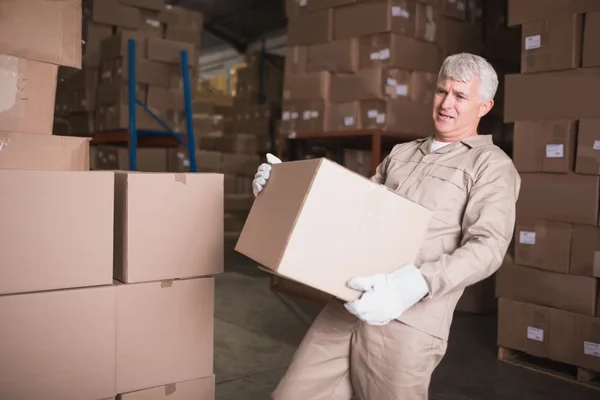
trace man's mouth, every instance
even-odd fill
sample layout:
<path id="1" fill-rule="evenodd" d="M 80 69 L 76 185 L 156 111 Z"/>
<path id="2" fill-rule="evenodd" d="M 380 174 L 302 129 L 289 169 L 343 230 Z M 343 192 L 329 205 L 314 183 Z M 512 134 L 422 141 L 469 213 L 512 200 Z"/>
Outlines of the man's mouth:
<path id="1" fill-rule="evenodd" d="M 453 119 L 453 117 L 449 115 L 442 112 L 438 112 L 438 116 L 442 119 L 445 120 L 449 120 Z"/>

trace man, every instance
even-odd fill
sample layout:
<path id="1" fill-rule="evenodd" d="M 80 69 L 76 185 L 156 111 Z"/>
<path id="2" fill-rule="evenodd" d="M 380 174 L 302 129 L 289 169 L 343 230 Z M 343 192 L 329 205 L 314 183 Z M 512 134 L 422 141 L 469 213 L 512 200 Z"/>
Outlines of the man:
<path id="1" fill-rule="evenodd" d="M 450 325 L 455 307 L 465 288 L 490 276 L 500 267 L 513 235 L 516 203 L 520 189 L 520 178 L 510 158 L 492 143 L 490 135 L 477 135 L 479 120 L 490 111 L 499 80 L 492 66 L 480 56 L 464 53 L 448 57 L 440 69 L 433 106 L 434 136 L 397 145 L 378 167 L 373 180 L 434 211 L 433 217 L 415 264 L 403 266 L 391 273 L 353 279 L 347 284 L 351 287 L 364 292 L 360 299 L 350 303 L 333 302 L 325 307 L 306 335 L 273 398 L 284 400 L 320 400 L 331 399 L 350 400 L 354 394 L 361 400 L 427 400 L 431 374 L 445 355 Z M 255 196 L 259 193 L 269 178 L 270 164 L 280 161 L 270 154 L 267 164 L 259 166 L 253 185 Z"/>

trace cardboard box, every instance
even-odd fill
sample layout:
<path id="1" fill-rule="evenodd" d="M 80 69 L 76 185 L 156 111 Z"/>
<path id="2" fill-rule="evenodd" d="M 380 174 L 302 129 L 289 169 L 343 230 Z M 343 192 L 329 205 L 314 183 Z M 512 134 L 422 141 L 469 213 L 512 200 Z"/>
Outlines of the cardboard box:
<path id="1" fill-rule="evenodd" d="M 0 46 L 0 54 L 48 63 L 76 68 L 81 68 L 82 62 L 81 46 L 82 34 L 82 11 L 81 0 L 50 1 L 46 0 L 30 0 L 26 1 L 3 1 L 0 19 L 0 37 L 11 40 L 3 40 Z"/>
<path id="2" fill-rule="evenodd" d="M 89 138 L 67 137 L 52 135 L 42 135 L 7 132 L 0 132 L 0 169 L 39 170 L 72 171 L 85 171 L 89 169 Z"/>
<path id="3" fill-rule="evenodd" d="M 112 283 L 113 235 L 113 210 L 114 174 L 108 172 L 0 170 L 0 183 L 4 192 L 11 196 L 0 196 L 0 209 L 4 217 L 0 228 L 4 239 L 0 245 L 0 250 L 3 255 L 3 267 L 0 271 L 0 294 L 17 293 L 108 284 Z M 34 228 L 23 221 L 29 221 L 38 228 Z"/>
<path id="4" fill-rule="evenodd" d="M 506 264 L 496 274 L 496 296 L 569 311 L 592 316 L 596 315 L 598 299 L 598 282 L 596 278 L 562 274 L 523 266 Z"/>
<path id="5" fill-rule="evenodd" d="M 285 135 L 292 138 L 298 133 L 321 132 L 328 129 L 329 125 L 328 120 L 329 114 L 328 112 L 329 104 L 321 100 L 309 101 L 293 101 L 287 102 L 283 105 L 282 120 L 280 131 Z"/>
<path id="6" fill-rule="evenodd" d="M 57 81 L 58 66 L 51 64 L 4 55 L 0 54 L 0 85 L 2 89 L 0 93 L 0 131 L 13 131 L 27 133 L 52 134 Z"/>
<path id="7" fill-rule="evenodd" d="M 197 64 L 196 50 L 193 44 L 173 41 L 169 40 L 153 38 L 148 38 L 148 52 L 147 56 L 149 61 L 155 61 L 170 64 L 175 64 L 179 66 L 181 63 L 181 51 L 186 50 L 188 54 L 188 62 L 189 66 L 193 66 Z"/>
<path id="8" fill-rule="evenodd" d="M 579 128 L 577 140 L 577 153 L 575 167 L 575 171 L 579 174 L 600 175 L 600 119 L 590 119 L 584 118 L 579 121 Z"/>
<path id="9" fill-rule="evenodd" d="M 568 274 L 571 254 L 572 230 L 572 225 L 567 223 L 532 220 L 518 218 L 515 231 L 515 262 L 518 264 L 555 272 Z"/>
<path id="10" fill-rule="evenodd" d="M 591 226 L 581 225 L 573 225 L 572 234 L 570 258 L 570 273 L 575 275 L 588 276 L 594 276 L 600 278 L 600 228 Z"/>
<path id="11" fill-rule="evenodd" d="M 141 9 L 121 4 L 115 1 L 97 0 L 91 0 L 91 14 L 93 22 L 109 25 L 113 25 L 117 27 L 131 30 L 135 30 L 139 29 L 141 20 Z M 90 3 L 87 0 L 86 3 Z"/>
<path id="12" fill-rule="evenodd" d="M 144 35 L 134 31 L 123 31 L 102 40 L 100 47 L 101 47 L 100 54 L 102 61 L 112 61 L 112 60 L 129 56 L 129 40 L 135 40 L 135 49 L 136 59 L 143 59 L 147 58 L 148 40 Z"/>
<path id="13" fill-rule="evenodd" d="M 219 174 L 188 174 L 123 172 L 116 174 L 115 213 L 115 255 L 114 278 L 127 283 L 192 277 L 216 274 L 223 272 L 223 176 Z M 183 243 L 194 243 L 189 246 L 182 246 Z"/>
<path id="14" fill-rule="evenodd" d="M 373 68 L 361 70 L 354 74 L 333 74 L 331 80 L 331 101 L 335 103 L 349 102 L 363 100 L 392 98 L 407 97 L 410 90 L 409 86 L 410 80 L 410 72 L 396 69 L 388 69 Z"/>
<path id="15" fill-rule="evenodd" d="M 179 382 L 144 390 L 117 395 L 117 400 L 156 400 L 168 398 L 168 400 L 215 400 L 215 376 L 204 378 L 183 382 Z"/>
<path id="16" fill-rule="evenodd" d="M 0 296 L 0 313 L 2 320 L 0 327 L 0 370 L 0 398 L 16 400 L 54 398 L 69 400 L 114 398 L 116 394 L 115 380 L 116 316 L 116 295 L 114 286 Z"/>
<path id="17" fill-rule="evenodd" d="M 303 1 L 295 0 L 299 5 L 299 6 L 304 8 L 309 11 L 313 11 L 331 8 L 334 8 L 342 6 L 356 3 L 361 0 L 309 0 Z"/>
<path id="18" fill-rule="evenodd" d="M 284 89 L 283 96 L 284 100 L 328 100 L 330 93 L 330 86 L 331 74 L 328 72 L 310 72 L 312 73 L 301 74 L 287 78 L 286 81 L 286 85 Z"/>
<path id="19" fill-rule="evenodd" d="M 101 42 L 113 35 L 112 25 L 99 24 L 91 21 L 86 21 L 83 25 L 83 65 L 87 68 L 100 68 L 100 60 Z"/>
<path id="20" fill-rule="evenodd" d="M 497 301 L 495 297 L 495 276 L 493 276 L 470 286 L 466 287 L 456 306 L 456 310 L 476 314 L 484 314 L 492 311 L 497 308 Z"/>
<path id="21" fill-rule="evenodd" d="M 167 65 L 142 59 L 136 60 L 136 82 L 146 84 L 169 88 L 171 81 L 169 74 L 169 69 Z M 129 66 L 128 57 L 123 57 L 103 62 L 103 73 L 102 75 L 103 81 L 124 83 L 129 81 Z"/>
<path id="22" fill-rule="evenodd" d="M 306 70 L 310 72 L 318 72 L 322 71 L 337 72 L 343 72 L 350 73 L 358 70 L 358 39 L 352 38 L 353 39 L 338 40 L 326 43 L 312 45 L 307 47 L 307 53 Z"/>
<path id="23" fill-rule="evenodd" d="M 515 125 L 514 134 L 513 157 L 516 168 L 520 172 L 547 172 L 566 173 L 574 171 L 577 122 L 573 120 L 551 120 L 547 121 L 517 121 Z"/>
<path id="24" fill-rule="evenodd" d="M 469 52 L 475 54 L 479 54 L 484 50 L 482 27 L 480 24 L 475 24 L 468 22 L 449 19 L 443 19 L 437 21 L 439 28 L 434 24 L 435 28 L 428 28 L 432 36 L 435 35 L 435 41 L 442 50 L 442 59 L 452 54 L 463 52 Z"/>
<path id="25" fill-rule="evenodd" d="M 594 100 L 596 95 L 600 90 L 600 68 L 582 68 L 561 72 L 531 74 L 510 74 L 505 76 L 504 121 L 508 123 L 520 120 L 576 119 L 583 118 L 595 118 L 600 117 L 600 109 L 595 106 Z M 555 93 L 562 93 L 558 98 Z"/>
<path id="26" fill-rule="evenodd" d="M 165 10 L 165 5 L 163 0 L 118 0 L 119 3 L 126 5 L 143 9 L 148 10 L 162 11 Z"/>
<path id="27" fill-rule="evenodd" d="M 334 9 L 327 9 L 313 12 L 299 12 L 294 18 L 289 20 L 286 41 L 287 46 L 298 46 L 316 44 L 330 42 L 333 38 L 333 29 Z"/>
<path id="28" fill-rule="evenodd" d="M 284 77 L 286 81 L 289 76 L 301 74 L 306 72 L 308 53 L 308 46 L 290 46 L 286 48 L 285 66 L 285 70 Z"/>
<path id="29" fill-rule="evenodd" d="M 521 25 L 525 23 L 535 21 L 573 14 L 584 13 L 594 11 L 600 11 L 600 3 L 594 0 L 563 0 L 559 1 L 547 0 L 530 0 L 526 1 L 518 0 L 508 0 L 508 26 L 512 26 Z"/>
<path id="30" fill-rule="evenodd" d="M 459 20 L 467 20 L 467 2 L 464 0 L 442 0 L 441 9 L 442 9 L 442 13 L 445 17 L 452 18 Z"/>
<path id="31" fill-rule="evenodd" d="M 407 200 L 381 185 L 375 183 L 327 159 L 314 159 L 303 161 L 287 162 L 273 166 L 269 183 L 254 203 L 235 249 L 276 274 L 304 284 L 348 301 L 357 298 L 361 294 L 347 287 L 347 281 L 352 277 L 392 271 L 402 265 L 414 261 L 432 214 L 429 210 Z M 276 214 L 271 211 L 276 208 L 281 210 Z"/>
<path id="32" fill-rule="evenodd" d="M 359 48 L 360 69 L 380 67 L 393 67 L 403 69 L 421 71 L 425 71 L 437 74 L 442 63 L 439 50 L 435 44 L 391 33 L 385 33 L 376 35 L 361 37 Z"/>
<path id="33" fill-rule="evenodd" d="M 585 27 L 583 35 L 582 66 L 585 67 L 600 67 L 600 11 L 596 12 L 590 12 L 585 15 Z"/>
<path id="34" fill-rule="evenodd" d="M 360 114 L 360 105 L 358 101 L 352 102 L 331 104 L 328 110 L 329 115 L 328 118 L 328 125 L 326 129 L 336 131 L 340 131 L 358 129 L 361 127 Z"/>
<path id="35" fill-rule="evenodd" d="M 575 14 L 527 23 L 522 26 L 521 72 L 526 73 L 571 69 L 579 67 L 581 60 L 583 25 L 583 15 Z"/>
<path id="36" fill-rule="evenodd" d="M 124 393 L 206 377 L 213 376 L 214 310 L 214 278 L 200 278 L 196 279 L 130 284 L 117 284 L 117 317 L 116 384 L 118 393 Z M 222 224 L 222 211 L 219 217 Z"/>
<path id="37" fill-rule="evenodd" d="M 519 199 L 517 203 L 517 214 L 523 218 L 572 223 L 576 223 L 594 226 L 598 225 L 598 214 L 600 187 L 599 177 L 573 174 L 556 174 L 546 173 L 542 174 L 530 173 L 521 173 L 522 184 Z"/>
<path id="38" fill-rule="evenodd" d="M 392 32 L 401 35 L 412 37 L 416 37 L 417 4 L 411 1 L 401 0 L 375 0 L 377 1 L 359 2 L 355 5 L 337 8 L 333 10 L 334 14 L 333 21 L 333 39 L 338 40 L 373 35 L 381 33 Z"/>
<path id="39" fill-rule="evenodd" d="M 364 100 L 360 102 L 361 112 L 361 123 L 363 129 L 380 129 L 388 132 L 397 133 L 401 133 L 405 135 L 413 135 L 415 138 L 426 137 L 430 135 L 434 128 L 431 105 L 421 104 L 402 98 L 397 99 L 375 100 Z"/>

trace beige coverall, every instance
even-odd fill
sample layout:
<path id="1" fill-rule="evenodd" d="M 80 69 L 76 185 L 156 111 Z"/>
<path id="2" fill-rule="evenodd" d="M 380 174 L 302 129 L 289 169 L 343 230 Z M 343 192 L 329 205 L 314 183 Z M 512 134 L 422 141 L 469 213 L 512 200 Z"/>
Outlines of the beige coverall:
<path id="1" fill-rule="evenodd" d="M 353 393 L 359 400 L 427 400 L 431 375 L 446 352 L 449 330 L 456 305 L 466 287 L 490 276 L 500 267 L 513 235 L 516 203 L 520 189 L 521 180 L 510 158 L 493 143 L 490 135 L 477 135 L 430 152 L 433 137 L 395 146 L 391 153 L 379 166 L 373 180 L 434 211 L 434 215 L 415 264 L 428 283 L 430 294 L 387 326 L 371 326 L 359 320 L 345 309 L 341 302 L 335 301 L 326 306 L 307 333 L 282 381 L 272 397 L 278 400 L 351 400 Z"/>

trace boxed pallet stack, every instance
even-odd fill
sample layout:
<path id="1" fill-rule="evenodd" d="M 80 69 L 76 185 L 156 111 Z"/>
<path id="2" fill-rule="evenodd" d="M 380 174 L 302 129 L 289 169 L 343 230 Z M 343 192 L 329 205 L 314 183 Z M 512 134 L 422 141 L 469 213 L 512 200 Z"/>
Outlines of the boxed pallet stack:
<path id="1" fill-rule="evenodd" d="M 289 0 L 287 4 L 288 26 L 286 68 L 281 132 L 290 138 L 298 134 L 359 129 L 379 129 L 415 137 L 422 137 L 432 133 L 431 106 L 438 71 L 444 56 L 461 51 L 481 52 L 481 28 L 477 2 L 430 0 L 383 0 L 363 1 L 353 0 L 301 1 Z"/>
<path id="2" fill-rule="evenodd" d="M 522 25 L 521 74 L 507 75 L 506 80 L 505 121 L 515 123 L 514 162 L 522 177 L 522 187 L 518 203 L 515 236 L 515 264 L 501 269 L 497 277 L 497 294 L 500 298 L 498 336 L 501 358 L 509 361 L 517 356 L 529 355 L 551 360 L 579 368 L 573 379 L 585 379 L 589 371 L 600 372 L 600 345 L 598 309 L 600 234 L 599 222 L 600 164 L 600 110 L 594 100 L 600 84 L 600 5 L 597 1 L 549 2 L 539 0 L 525 2 L 509 1 L 508 25 Z"/>
<path id="3" fill-rule="evenodd" d="M 136 81 L 137 98 L 169 124 L 177 131 L 185 130 L 180 57 L 180 50 L 187 49 L 191 82 L 197 74 L 198 57 L 203 21 L 202 15 L 176 7 L 166 6 L 162 0 L 84 0 L 82 17 L 83 39 L 83 68 L 60 79 L 57 94 L 57 117 L 67 117 L 69 127 L 60 124 L 58 132 L 76 134 L 123 129 L 128 127 L 127 83 L 128 79 L 128 39 L 136 39 Z M 164 130 L 156 121 L 138 107 L 137 117 L 139 129 Z"/>

